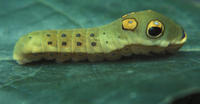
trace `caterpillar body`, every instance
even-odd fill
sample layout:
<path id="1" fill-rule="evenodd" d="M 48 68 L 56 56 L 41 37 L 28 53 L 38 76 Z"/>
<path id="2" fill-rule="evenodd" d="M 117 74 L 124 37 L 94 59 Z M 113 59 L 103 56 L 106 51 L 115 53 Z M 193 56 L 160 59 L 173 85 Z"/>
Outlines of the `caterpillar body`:
<path id="1" fill-rule="evenodd" d="M 82 61 L 87 59 L 91 61 L 113 60 L 117 60 L 124 56 L 129 56 L 133 54 L 143 54 L 148 55 L 153 52 L 154 53 L 164 53 L 168 52 L 173 53 L 175 52 L 185 43 L 187 36 L 186 34 L 180 26 L 176 24 L 171 20 L 164 16 L 154 11 L 148 10 L 144 11 L 138 12 L 133 12 L 125 15 L 109 24 L 97 27 L 91 28 L 87 28 L 59 30 L 47 30 L 32 32 L 25 35 L 20 38 L 16 44 L 14 49 L 13 58 L 20 64 L 24 64 L 43 59 L 50 60 L 54 60 L 54 59 L 58 62 L 62 62 L 70 60 L 77 61 Z"/>

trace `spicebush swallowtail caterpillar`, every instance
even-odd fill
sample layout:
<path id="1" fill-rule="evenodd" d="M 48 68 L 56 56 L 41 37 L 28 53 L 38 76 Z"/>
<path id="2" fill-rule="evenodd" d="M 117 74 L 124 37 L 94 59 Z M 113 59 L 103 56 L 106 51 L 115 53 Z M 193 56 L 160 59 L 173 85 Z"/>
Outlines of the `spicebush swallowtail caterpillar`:
<path id="1" fill-rule="evenodd" d="M 168 18 L 154 11 L 150 10 L 144 10 L 146 11 L 134 12 L 125 15 L 118 19 L 108 24 L 102 26 L 91 28 L 70 29 L 62 30 L 51 30 L 37 31 L 29 33 L 21 37 L 16 44 L 14 49 L 13 58 L 20 64 L 24 64 L 43 59 L 50 60 L 54 59 L 58 62 L 63 62 L 69 60 L 78 61 L 87 60 L 92 61 L 113 60 L 117 60 L 124 56 L 129 56 L 133 54 L 138 54 L 149 55 L 152 53 L 162 54 L 167 52 L 170 53 L 174 53 L 186 42 L 187 36 L 182 27 L 174 22 Z"/>

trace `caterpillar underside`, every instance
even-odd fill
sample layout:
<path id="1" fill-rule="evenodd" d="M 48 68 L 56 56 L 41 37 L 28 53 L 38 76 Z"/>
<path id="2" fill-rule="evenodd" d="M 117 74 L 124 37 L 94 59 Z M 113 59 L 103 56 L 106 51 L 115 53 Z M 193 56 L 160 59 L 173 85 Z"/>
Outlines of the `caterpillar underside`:
<path id="1" fill-rule="evenodd" d="M 166 49 L 159 47 L 147 47 L 139 45 L 129 45 L 131 46 L 127 46 L 121 49 L 116 50 L 109 53 L 97 53 L 93 54 L 83 53 L 68 53 L 63 52 L 57 53 L 59 52 L 54 52 L 36 53 L 24 54 L 24 59 L 20 61 L 22 63 L 20 64 L 27 63 L 34 61 L 43 60 L 41 59 L 50 60 L 56 60 L 56 62 L 61 63 L 59 62 L 72 61 L 76 61 L 74 62 L 89 60 L 87 61 L 94 62 L 101 61 L 105 60 L 112 61 L 118 60 L 123 57 L 127 57 L 133 55 L 141 54 L 146 55 L 155 55 L 161 52 L 163 52 L 163 54 L 169 53 L 173 53 L 178 47 L 171 47 L 174 48 L 174 51 L 168 52 L 170 51 L 162 51 Z M 159 48 L 160 49 L 156 51 L 157 52 L 153 51 L 155 52 L 149 51 L 153 48 L 155 48 L 155 49 Z M 146 48 L 146 50 L 140 50 L 141 47 Z M 132 49 L 132 50 L 129 49 L 133 48 Z"/>

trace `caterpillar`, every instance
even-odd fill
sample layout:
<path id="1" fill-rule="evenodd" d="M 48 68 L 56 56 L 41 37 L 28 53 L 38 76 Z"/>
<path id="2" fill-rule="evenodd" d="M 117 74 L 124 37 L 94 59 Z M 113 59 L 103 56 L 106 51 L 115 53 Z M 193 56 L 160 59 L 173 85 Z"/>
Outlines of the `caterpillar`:
<path id="1" fill-rule="evenodd" d="M 130 56 L 133 54 L 151 55 L 153 53 L 161 54 L 170 53 L 175 53 L 178 49 L 182 47 L 185 42 L 186 42 L 187 36 L 182 27 L 167 17 L 157 12 L 150 10 L 145 10 L 143 11 L 133 12 L 126 14 L 120 18 L 108 24 L 97 27 L 89 28 L 68 29 L 62 30 L 46 30 L 31 32 L 21 37 L 17 42 L 15 46 L 13 54 L 13 58 L 20 64 L 24 64 L 43 59 L 50 60 L 55 60 L 58 62 L 62 62 L 70 60 L 75 61 L 79 61 L 88 60 L 92 62 L 98 61 L 109 60 L 111 61 L 120 59 L 123 56 Z"/>

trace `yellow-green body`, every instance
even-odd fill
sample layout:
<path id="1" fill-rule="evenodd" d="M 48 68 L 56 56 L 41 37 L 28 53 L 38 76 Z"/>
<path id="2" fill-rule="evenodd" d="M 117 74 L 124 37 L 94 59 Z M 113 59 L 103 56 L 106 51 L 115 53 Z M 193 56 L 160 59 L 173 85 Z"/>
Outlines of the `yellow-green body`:
<path id="1" fill-rule="evenodd" d="M 118 19 L 109 24 L 97 27 L 91 28 L 74 29 L 58 30 L 49 30 L 32 32 L 26 35 L 22 36 L 16 44 L 13 55 L 14 59 L 20 64 L 23 64 L 42 59 L 52 60 L 53 58 L 59 62 L 67 61 L 68 60 L 79 61 L 88 59 L 90 61 L 101 61 L 105 59 L 108 60 L 115 60 L 120 59 L 121 56 L 128 56 L 132 54 L 143 54 L 147 55 L 151 53 L 151 52 L 156 53 L 161 53 L 170 52 L 172 53 L 176 51 L 183 45 L 186 40 L 186 36 L 183 40 L 182 37 L 182 28 L 166 17 L 156 12 L 149 10 L 145 11 L 132 13 L 128 15 Z M 163 23 L 165 27 L 164 31 L 163 36 L 157 39 L 153 39 L 149 38 L 146 34 L 148 21 L 155 20 L 159 20 Z M 134 30 L 124 30 L 122 27 L 122 21 L 129 18 L 135 18 L 138 24 Z"/>

